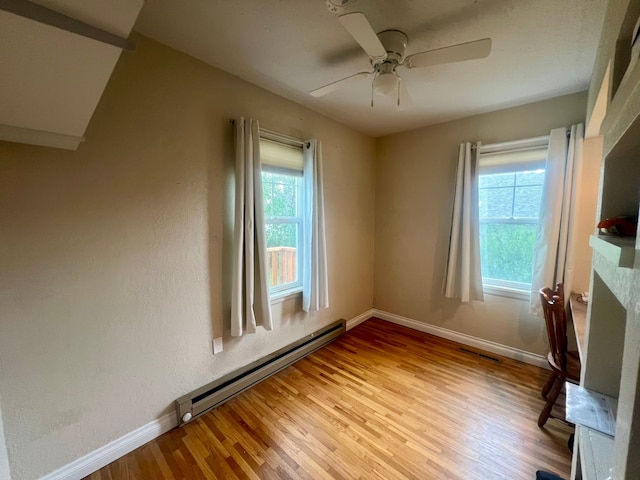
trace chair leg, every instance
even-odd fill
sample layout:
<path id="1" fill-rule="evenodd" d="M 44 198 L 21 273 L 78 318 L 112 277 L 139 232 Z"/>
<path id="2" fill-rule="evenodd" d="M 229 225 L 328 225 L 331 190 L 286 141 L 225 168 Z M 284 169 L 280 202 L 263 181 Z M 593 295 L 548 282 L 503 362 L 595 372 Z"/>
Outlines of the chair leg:
<path id="1" fill-rule="evenodd" d="M 552 409 L 560 394 L 561 393 L 565 378 L 561 375 L 556 375 L 556 378 L 552 387 L 548 395 L 546 403 L 539 417 L 538 421 L 538 425 L 541 429 L 544 426 L 551 414 Z"/>
<path id="2" fill-rule="evenodd" d="M 546 399 L 556 379 L 559 374 L 555 371 L 552 371 L 552 373 L 542 389 L 542 397 Z"/>

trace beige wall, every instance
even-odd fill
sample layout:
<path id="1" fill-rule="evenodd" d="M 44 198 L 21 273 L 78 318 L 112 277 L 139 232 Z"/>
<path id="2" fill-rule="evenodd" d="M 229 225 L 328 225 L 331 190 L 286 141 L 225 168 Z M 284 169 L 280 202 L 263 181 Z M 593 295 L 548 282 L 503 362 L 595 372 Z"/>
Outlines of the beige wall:
<path id="1" fill-rule="evenodd" d="M 577 292 L 589 292 L 592 254 L 592 250 L 589 244 L 589 237 L 595 233 L 597 221 L 598 197 L 600 182 L 600 175 L 602 167 L 602 156 L 603 138 L 599 137 L 585 138 L 584 145 L 580 181 L 577 186 L 578 190 L 577 195 L 578 201 L 576 207 L 576 233 L 573 244 L 573 251 L 575 251 L 572 289 Z"/>
<path id="2" fill-rule="evenodd" d="M 339 318 L 349 319 L 373 307 L 373 262 L 375 141 L 331 120 L 141 36 L 136 53 L 123 54 L 86 133 L 87 140 L 76 153 L 0 142 L 0 319 L 0 385 L 5 431 L 13 479 L 32 479 L 49 472 L 172 410 L 174 399 Z M 299 299 L 274 305 L 275 330 L 230 340 L 228 323 L 230 220 L 233 133 L 229 120 L 240 115 L 259 119 L 263 127 L 302 138 L 314 137 L 323 141 L 327 239 L 331 308 L 316 314 L 302 315 Z M 212 356 L 210 339 L 224 330 L 224 353 Z"/>
<path id="3" fill-rule="evenodd" d="M 0 409 L 0 479 L 10 480 L 11 476 L 10 471 L 5 439 L 3 421 L 1 408 Z M 2 399 L 0 396 L 0 407 L 1 407 Z"/>
<path id="4" fill-rule="evenodd" d="M 4 392 L 0 404 L 13 479 L 32 479 L 51 471 L 172 410 L 174 399 L 339 318 L 349 319 L 375 306 L 389 312 L 536 353 L 544 353 L 546 345 L 543 323 L 528 315 L 525 302 L 489 296 L 486 302 L 463 305 L 441 298 L 440 289 L 446 256 L 457 145 L 463 140 L 496 142 L 547 134 L 551 128 L 584 121 L 586 94 L 577 94 L 373 140 L 315 113 L 140 36 L 136 54 L 123 54 L 86 134 L 87 140 L 76 153 L 0 142 L 0 286 L 0 390 Z M 229 252 L 231 236 L 232 130 L 229 119 L 242 115 L 259 119 L 265 128 L 302 138 L 317 137 L 324 143 L 327 230 L 331 308 L 318 314 L 302 315 L 299 298 L 274 305 L 275 330 L 235 339 L 229 338 Z M 211 337 L 224 336 L 224 353 L 211 355 Z M 589 266 L 576 266 L 576 278 L 581 278 Z M 2 475 L 2 438 L 0 434 L 0 479 Z M 586 207 L 581 215 L 593 218 Z"/>
<path id="5" fill-rule="evenodd" d="M 379 139 L 376 182 L 376 214 L 374 304 L 376 308 L 413 319 L 534 353 L 545 354 L 547 347 L 544 321 L 529 315 L 526 302 L 497 296 L 488 295 L 484 303 L 461 304 L 457 301 L 446 299 L 440 293 L 447 256 L 458 145 L 463 141 L 499 142 L 545 135 L 553 128 L 584 122 L 587 93 L 583 92 L 523 106 L 481 115 Z M 589 193 L 597 198 L 597 178 L 600 171 L 595 171 L 596 190 Z M 580 275 L 588 276 L 588 268 L 580 268 Z M 576 285 L 584 279 L 575 279 Z"/>

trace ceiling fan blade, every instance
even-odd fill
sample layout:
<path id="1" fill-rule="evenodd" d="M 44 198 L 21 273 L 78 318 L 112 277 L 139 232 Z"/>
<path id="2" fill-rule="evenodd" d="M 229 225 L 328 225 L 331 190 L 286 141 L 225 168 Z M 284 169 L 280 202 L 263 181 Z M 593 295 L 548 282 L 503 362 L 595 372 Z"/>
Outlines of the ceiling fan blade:
<path id="1" fill-rule="evenodd" d="M 361 78 L 365 78 L 371 75 L 374 72 L 360 72 L 350 76 L 334 82 L 314 90 L 310 91 L 309 94 L 314 97 L 319 97 L 325 95 L 334 91 L 352 84 L 359 80 Z"/>
<path id="2" fill-rule="evenodd" d="M 386 58 L 386 50 L 364 14 L 360 12 L 351 13 L 339 16 L 338 19 L 344 27 L 361 46 L 368 56 L 376 58 Z"/>
<path id="3" fill-rule="evenodd" d="M 418 68 L 469 60 L 484 58 L 490 54 L 492 42 L 489 37 L 484 39 L 460 44 L 433 50 L 417 53 L 409 56 L 405 59 L 404 66 L 408 68 Z"/>
<path id="4" fill-rule="evenodd" d="M 399 77 L 398 93 L 397 102 L 397 110 L 401 111 L 413 107 L 413 102 L 410 96 L 405 84 L 403 80 Z"/>

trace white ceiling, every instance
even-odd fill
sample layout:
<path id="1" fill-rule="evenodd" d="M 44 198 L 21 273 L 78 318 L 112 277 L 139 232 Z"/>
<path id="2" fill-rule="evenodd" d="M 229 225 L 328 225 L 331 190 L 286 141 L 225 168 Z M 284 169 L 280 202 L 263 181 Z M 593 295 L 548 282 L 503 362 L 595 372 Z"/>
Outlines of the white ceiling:
<path id="1" fill-rule="evenodd" d="M 401 72 L 415 105 L 408 110 L 398 112 L 390 101 L 371 108 L 371 79 L 319 98 L 310 97 L 308 91 L 360 71 L 370 70 L 368 57 L 327 8 L 324 0 L 147 0 L 134 29 L 152 38 L 372 136 L 379 136 L 584 90 L 588 87 L 607 0 L 354 0 L 347 11 L 360 11 L 365 14 L 376 32 L 391 29 L 403 30 L 409 37 L 408 54 L 488 37 L 494 41 L 491 55 L 485 59 Z"/>

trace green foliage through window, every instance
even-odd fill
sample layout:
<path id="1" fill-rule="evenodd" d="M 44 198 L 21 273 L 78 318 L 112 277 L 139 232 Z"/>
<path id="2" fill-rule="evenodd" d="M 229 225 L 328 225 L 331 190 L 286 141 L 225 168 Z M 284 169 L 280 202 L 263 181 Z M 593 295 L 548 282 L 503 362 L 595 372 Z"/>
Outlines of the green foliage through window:
<path id="1" fill-rule="evenodd" d="M 531 284 L 533 273 L 533 261 L 536 230 L 544 176 L 544 169 L 480 175 L 479 189 L 480 231 L 480 243 L 482 274 L 484 279 L 493 279 L 501 281 Z"/>
<path id="2" fill-rule="evenodd" d="M 533 255 L 536 230 L 536 224 L 524 224 L 486 223 L 480 225 L 480 247 L 482 271 L 483 277 L 530 284 L 532 280 L 533 264 Z"/>
<path id="3" fill-rule="evenodd" d="M 299 247 L 302 224 L 300 216 L 300 205 L 302 182 L 302 178 L 294 174 L 289 175 L 264 171 L 262 173 L 265 222 L 265 232 L 267 248 L 267 260 L 269 272 L 269 287 L 276 287 L 289 284 L 294 284 L 299 281 L 298 265 L 299 261 Z"/>

